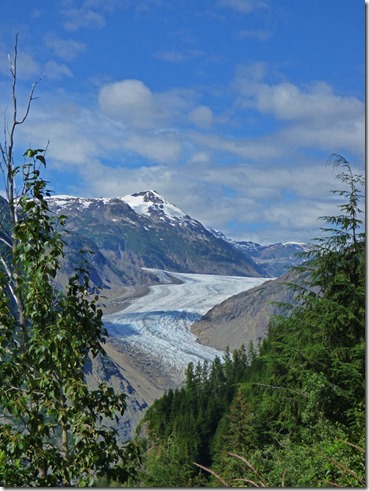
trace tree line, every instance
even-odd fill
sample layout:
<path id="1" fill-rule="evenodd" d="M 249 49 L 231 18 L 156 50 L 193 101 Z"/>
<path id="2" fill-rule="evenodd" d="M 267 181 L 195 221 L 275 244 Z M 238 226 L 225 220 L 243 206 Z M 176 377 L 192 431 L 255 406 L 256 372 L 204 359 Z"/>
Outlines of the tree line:
<path id="1" fill-rule="evenodd" d="M 322 228 L 322 237 L 315 240 L 306 256 L 307 261 L 298 269 L 309 278 L 308 284 L 290 285 L 299 291 L 299 306 L 291 306 L 291 311 L 272 319 L 268 335 L 256 350 L 252 346 L 247 350 L 243 347 L 231 354 L 227 351 L 223 360 L 216 359 L 211 368 L 206 364 L 188 367 L 184 386 L 174 391 L 169 391 L 150 408 L 145 417 L 148 436 L 146 455 L 141 481 L 146 486 L 176 486 L 315 487 L 365 487 L 365 234 L 361 231 L 360 208 L 362 176 L 353 174 L 350 164 L 341 156 L 333 155 L 330 160 L 339 172 L 337 176 L 345 188 L 334 192 L 345 198 L 338 216 L 323 217 L 326 226 Z"/>

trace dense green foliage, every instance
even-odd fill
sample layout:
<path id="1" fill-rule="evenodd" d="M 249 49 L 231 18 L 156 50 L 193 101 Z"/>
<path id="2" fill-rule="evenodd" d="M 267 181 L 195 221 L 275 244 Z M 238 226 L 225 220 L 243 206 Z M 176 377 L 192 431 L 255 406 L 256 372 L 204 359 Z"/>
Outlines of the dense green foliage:
<path id="1" fill-rule="evenodd" d="M 188 366 L 185 386 L 175 391 L 169 391 L 151 407 L 146 416 L 149 444 L 146 456 L 146 465 L 141 481 L 146 486 L 189 486 L 198 485 L 318 487 L 365 487 L 365 244 L 359 216 L 360 188 L 363 178 L 353 174 L 347 161 L 336 154 L 332 158 L 335 167 L 344 169 L 337 177 L 345 184 L 345 191 L 335 191 L 346 200 L 336 217 L 322 217 L 330 226 L 322 229 L 323 237 L 314 241 L 303 270 L 309 272 L 309 285 L 300 288 L 300 303 L 290 314 L 273 319 L 268 337 L 261 343 L 257 354 L 251 349 L 249 354 L 242 348 L 231 355 L 227 352 L 223 361 L 216 360 L 212 366 Z"/>
<path id="2" fill-rule="evenodd" d="M 163 472 L 156 469 L 158 464 L 167 470 L 171 486 L 184 486 L 196 476 L 197 471 L 191 463 L 195 460 L 208 465 L 211 461 L 211 444 L 218 425 L 223 415 L 228 408 L 236 391 L 238 383 L 245 378 L 249 365 L 249 361 L 255 354 L 251 347 L 248 354 L 243 347 L 234 352 L 232 356 L 227 352 L 223 364 L 217 357 L 210 367 L 206 361 L 203 365 L 199 363 L 196 367 L 190 362 L 186 372 L 186 380 L 183 387 L 174 391 L 170 389 L 161 399 L 157 400 L 147 413 L 148 429 L 152 439 L 157 445 L 157 449 L 152 452 L 148 467 L 153 469 L 153 474 L 148 473 L 146 485 L 151 486 L 159 486 L 163 484 Z M 169 456 L 173 455 L 176 463 L 174 467 Z M 180 464 L 180 469 L 175 468 Z"/>
<path id="3" fill-rule="evenodd" d="M 0 486 L 28 486 L 91 485 L 98 475 L 111 475 L 123 481 L 127 476 L 125 464 L 126 450 L 118 445 L 115 431 L 109 421 L 115 414 L 123 414 L 125 407 L 125 395 L 115 395 L 112 389 L 102 383 L 97 390 L 90 391 L 85 381 L 83 370 L 88 358 L 104 353 L 102 347 L 106 333 L 102 323 L 102 312 L 98 305 L 98 295 L 91 295 L 88 271 L 81 266 L 72 275 L 64 292 L 55 288 L 55 280 L 60 267 L 63 242 L 57 229 L 64 221 L 63 217 L 53 217 L 48 209 L 46 183 L 40 176 L 39 165 L 44 163 L 44 157 L 41 150 L 28 150 L 26 156 L 30 161 L 14 171 L 14 175 L 21 171 L 24 185 L 22 195 L 18 197 L 15 211 L 17 220 L 11 223 L 10 234 L 3 233 L 3 243 L 9 246 L 1 256 L 0 283 L 0 377 L 2 384 L 0 395 L 1 418 L 0 423 Z"/>
<path id="4" fill-rule="evenodd" d="M 114 417 L 125 412 L 125 394 L 115 394 L 111 387 L 101 383 L 96 390 L 89 390 L 84 375 L 84 368 L 89 358 L 105 355 L 102 346 L 107 333 L 102 324 L 102 312 L 97 294 L 91 290 L 89 274 L 82 252 L 80 264 L 72 273 L 64 290 L 56 287 L 65 245 L 60 234 L 66 217 L 53 215 L 49 209 L 47 183 L 41 178 L 41 170 L 46 164 L 44 151 L 28 149 L 24 156 L 24 164 L 16 165 L 14 155 L 14 139 L 17 126 L 23 124 L 28 115 L 36 84 L 32 86 L 26 110 L 22 117 L 18 117 L 16 88 L 17 72 L 17 43 L 16 39 L 14 57 L 10 64 L 12 83 L 13 118 L 4 131 L 4 141 L 0 143 L 0 166 L 7 198 L 1 206 L 0 227 L 0 452 L 0 486 L 10 487 L 47 486 L 87 486 L 93 484 L 99 476 L 124 482 L 132 472 L 130 465 L 136 458 L 135 447 L 132 443 L 125 447 L 119 444 L 113 425 Z"/>

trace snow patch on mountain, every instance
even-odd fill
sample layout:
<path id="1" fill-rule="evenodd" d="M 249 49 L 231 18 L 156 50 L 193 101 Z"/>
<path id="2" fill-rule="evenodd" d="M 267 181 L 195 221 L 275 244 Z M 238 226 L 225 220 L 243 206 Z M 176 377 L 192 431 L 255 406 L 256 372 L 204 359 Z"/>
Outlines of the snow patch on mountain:
<path id="1" fill-rule="evenodd" d="M 83 198 L 70 195 L 57 195 L 46 198 L 55 206 L 59 208 L 68 208 L 69 206 L 73 206 L 77 205 L 77 207 L 84 208 L 89 208 L 93 204 L 97 202 L 101 202 L 101 203 L 105 204 L 109 203 L 110 199 L 108 198 Z"/>
<path id="2" fill-rule="evenodd" d="M 195 221 L 173 204 L 169 202 L 154 190 L 150 190 L 136 193 L 116 198 L 83 198 L 70 195 L 57 195 L 47 198 L 57 207 L 63 209 L 67 209 L 72 206 L 82 209 L 87 209 L 93 204 L 100 203 L 106 205 L 118 199 L 126 204 L 138 215 L 151 217 L 154 214 L 158 214 L 161 220 L 175 221 L 182 220 Z"/>
<path id="3" fill-rule="evenodd" d="M 151 213 L 156 212 L 163 214 L 170 219 L 177 219 L 190 218 L 177 207 L 167 201 L 159 194 L 153 190 L 145 191 L 124 196 L 119 198 L 129 205 L 137 214 L 151 216 Z"/>

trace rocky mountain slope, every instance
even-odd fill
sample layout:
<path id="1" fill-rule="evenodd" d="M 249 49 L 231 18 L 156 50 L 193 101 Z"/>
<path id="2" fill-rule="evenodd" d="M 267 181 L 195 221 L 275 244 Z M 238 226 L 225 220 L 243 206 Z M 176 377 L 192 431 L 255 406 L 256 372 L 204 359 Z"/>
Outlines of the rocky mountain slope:
<path id="1" fill-rule="evenodd" d="M 66 196 L 56 196 L 49 199 L 50 207 L 54 212 L 68 216 L 66 226 L 69 232 L 67 237 L 66 272 L 68 273 L 76 263 L 76 251 L 81 248 L 90 250 L 95 253 L 89 259 L 94 272 L 92 280 L 105 288 L 109 288 L 113 285 L 152 284 L 158 280 L 141 268 L 153 268 L 164 269 L 176 272 L 186 272 L 260 277 L 267 275 L 263 267 L 257 264 L 251 257 L 224 240 L 215 236 L 198 221 L 185 214 L 154 191 L 148 191 L 113 199 L 100 198 L 91 199 Z"/>
<path id="2" fill-rule="evenodd" d="M 288 272 L 290 268 L 304 262 L 300 254 L 309 250 L 309 245 L 304 243 L 292 242 L 276 243 L 264 246 L 251 241 L 237 241 L 227 238 L 221 231 L 211 229 L 212 233 L 217 237 L 229 242 L 235 248 L 254 260 L 256 264 L 263 268 L 271 277 L 277 277 Z"/>
<path id="3" fill-rule="evenodd" d="M 291 288 L 291 284 L 303 286 L 306 275 L 296 271 L 290 271 L 277 279 L 268 281 L 256 287 L 240 293 L 225 300 L 211 309 L 197 322 L 192 325 L 191 330 L 197 336 L 199 343 L 221 350 L 229 347 L 231 351 L 243 345 L 247 346 L 252 341 L 254 346 L 268 334 L 269 322 L 272 316 L 282 314 L 283 310 L 280 304 L 296 304 L 297 291 Z"/>

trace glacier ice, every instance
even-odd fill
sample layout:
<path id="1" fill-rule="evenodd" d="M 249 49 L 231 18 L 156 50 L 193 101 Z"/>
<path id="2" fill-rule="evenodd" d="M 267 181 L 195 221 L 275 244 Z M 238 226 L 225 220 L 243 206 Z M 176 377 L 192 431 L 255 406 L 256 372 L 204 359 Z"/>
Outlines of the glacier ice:
<path id="1" fill-rule="evenodd" d="M 157 275 L 166 278 L 169 274 L 181 282 L 151 286 L 147 295 L 135 299 L 125 310 L 104 316 L 104 323 L 110 336 L 121 342 L 131 352 L 144 353 L 161 364 L 164 371 L 169 371 L 172 377 L 181 378 L 189 362 L 196 364 L 205 360 L 211 361 L 217 356 L 222 357 L 222 352 L 213 348 L 199 344 L 196 337 L 191 331 L 191 325 L 214 306 L 229 297 L 259 285 L 271 278 L 264 278 L 178 273 L 149 269 Z"/>

